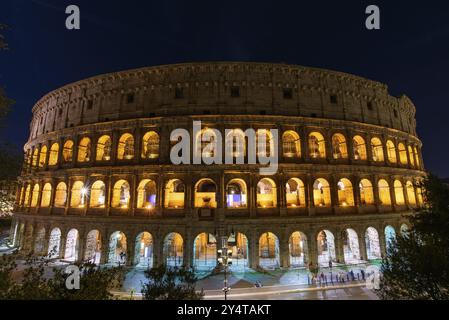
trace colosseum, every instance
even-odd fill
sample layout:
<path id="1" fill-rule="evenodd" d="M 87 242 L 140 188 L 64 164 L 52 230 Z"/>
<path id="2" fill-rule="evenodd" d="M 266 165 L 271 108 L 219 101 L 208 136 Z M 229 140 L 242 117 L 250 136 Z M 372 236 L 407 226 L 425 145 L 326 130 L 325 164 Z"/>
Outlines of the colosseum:
<path id="1" fill-rule="evenodd" d="M 68 85 L 47 94 L 34 105 L 29 139 L 24 147 L 25 159 L 19 185 L 11 235 L 15 246 L 25 253 L 32 253 L 68 262 L 90 261 L 99 264 L 149 267 L 161 264 L 194 266 L 199 270 L 210 270 L 216 267 L 218 249 L 225 248 L 232 252 L 233 268 L 284 268 L 334 264 L 352 264 L 382 258 L 392 237 L 407 228 L 407 216 L 423 203 L 420 182 L 425 176 L 421 151 L 422 145 L 416 134 L 415 107 L 409 97 L 391 97 L 386 85 L 345 73 L 292 65 L 267 63 L 212 62 L 166 65 L 100 75 Z M 172 164 L 170 153 L 173 146 L 170 136 L 174 129 L 182 128 L 192 132 L 192 121 L 201 121 L 204 127 L 193 140 L 209 132 L 232 133 L 232 143 L 221 146 L 232 151 L 233 157 L 249 157 L 244 130 L 253 129 L 271 138 L 270 129 L 278 129 L 278 150 L 266 150 L 280 155 L 276 175 L 265 176 L 260 173 L 261 164 Z M 210 152 L 205 152 L 202 159 L 215 156 Z"/>

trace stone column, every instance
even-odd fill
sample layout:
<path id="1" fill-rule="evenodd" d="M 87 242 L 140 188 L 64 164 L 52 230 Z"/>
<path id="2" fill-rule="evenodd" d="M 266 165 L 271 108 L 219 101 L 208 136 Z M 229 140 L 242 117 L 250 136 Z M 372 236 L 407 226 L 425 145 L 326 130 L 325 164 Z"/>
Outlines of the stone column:
<path id="1" fill-rule="evenodd" d="M 280 250 L 280 263 L 282 268 L 289 268 L 290 266 L 290 261 L 289 242 L 289 238 L 285 233 L 284 231 L 280 236 L 279 242 Z"/>
<path id="2" fill-rule="evenodd" d="M 163 235 L 159 232 L 158 232 L 153 239 L 153 267 L 157 267 L 165 263 L 163 255 L 163 241 L 164 243 Z"/>
<path id="3" fill-rule="evenodd" d="M 109 262 L 109 242 L 110 234 L 109 236 L 109 231 L 107 228 L 103 230 L 99 230 L 101 235 L 101 249 L 100 264 L 105 264 Z"/>
<path id="4" fill-rule="evenodd" d="M 360 255 L 361 260 L 363 260 L 367 261 L 367 254 L 365 238 L 365 231 L 362 229 L 360 228 L 356 230 L 358 238 Z"/>
<path id="5" fill-rule="evenodd" d="M 78 248 L 78 255 L 76 263 L 77 262 L 82 263 L 84 260 L 85 249 L 86 241 L 86 235 L 84 229 L 83 231 L 79 231 Z"/>
<path id="6" fill-rule="evenodd" d="M 126 240 L 127 240 L 126 255 L 127 259 L 126 260 L 126 265 L 129 266 L 133 266 L 134 264 L 134 258 L 136 242 L 136 235 L 132 232 L 128 232 L 128 236 Z"/>
<path id="7" fill-rule="evenodd" d="M 184 242 L 183 260 L 184 266 L 188 267 L 189 269 L 192 265 L 193 261 L 193 252 L 192 247 L 193 249 L 193 244 L 194 238 L 193 240 L 191 229 L 190 231 L 190 228 L 186 230 Z"/>
<path id="8" fill-rule="evenodd" d="M 258 234 L 256 230 L 251 230 L 250 235 L 248 240 L 249 242 L 249 263 L 251 268 L 255 270 L 259 267 L 259 243 Z"/>
<path id="9" fill-rule="evenodd" d="M 312 265 L 315 266 L 318 264 L 318 254 L 317 241 L 315 232 L 309 232 L 307 233 L 308 253 L 308 258 L 307 260 L 309 263 L 308 267 Z"/>
<path id="10" fill-rule="evenodd" d="M 377 227 L 379 239 L 380 250 L 381 252 L 381 256 L 383 259 L 386 255 L 387 247 L 386 249 L 386 244 L 385 233 L 382 227 L 379 227 L 378 229 Z"/>
<path id="11" fill-rule="evenodd" d="M 345 263 L 344 251 L 344 247 L 342 234 L 342 230 L 337 229 L 336 231 L 335 229 L 335 246 L 336 258 L 338 263 Z"/>

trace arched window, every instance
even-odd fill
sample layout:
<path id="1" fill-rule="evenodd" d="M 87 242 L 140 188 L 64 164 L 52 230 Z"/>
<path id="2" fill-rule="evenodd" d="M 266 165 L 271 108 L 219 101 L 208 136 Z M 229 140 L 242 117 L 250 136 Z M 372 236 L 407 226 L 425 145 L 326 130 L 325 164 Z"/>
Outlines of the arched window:
<path id="1" fill-rule="evenodd" d="M 147 179 L 141 181 L 138 187 L 137 202 L 137 208 L 141 208 L 152 209 L 156 206 L 157 190 L 156 184 L 153 180 Z"/>
<path id="2" fill-rule="evenodd" d="M 106 135 L 104 135 L 98 139 L 96 153 L 96 161 L 109 161 L 111 158 L 111 152 L 112 142 L 110 136 Z"/>
<path id="3" fill-rule="evenodd" d="M 301 179 L 295 178 L 290 178 L 286 184 L 286 199 L 287 207 L 291 208 L 300 207 L 304 207 L 305 205 L 305 193 L 304 184 Z"/>
<path id="4" fill-rule="evenodd" d="M 404 144 L 403 143 L 399 143 L 398 146 L 399 155 L 400 163 L 403 165 L 407 165 L 408 163 L 407 156 L 407 152 Z"/>
<path id="5" fill-rule="evenodd" d="M 177 179 L 172 179 L 167 182 L 165 189 L 165 199 L 164 206 L 165 208 L 180 209 L 184 208 L 185 190 L 185 186 L 183 182 L 181 180 Z"/>
<path id="6" fill-rule="evenodd" d="M 194 200 L 195 198 L 194 204 L 195 208 L 217 208 L 217 198 L 216 200 L 217 187 L 214 181 L 210 179 L 203 179 L 196 183 L 195 190 L 195 195 Z"/>
<path id="7" fill-rule="evenodd" d="M 46 183 L 43 188 L 42 193 L 41 203 L 41 207 L 48 207 L 50 206 L 51 198 L 52 187 L 50 183 Z"/>
<path id="8" fill-rule="evenodd" d="M 359 184 L 360 196 L 362 205 L 370 205 L 374 204 L 374 197 L 373 188 L 371 182 L 367 179 L 362 179 Z"/>
<path id="9" fill-rule="evenodd" d="M 143 137 L 142 142 L 142 152 L 141 157 L 144 159 L 155 159 L 159 157 L 159 153 L 160 141 L 159 135 L 155 132 L 151 131 L 146 133 Z"/>
<path id="10" fill-rule="evenodd" d="M 339 205 L 344 207 L 349 206 L 354 206 L 354 197 L 352 184 L 349 179 L 345 178 L 342 178 L 337 184 Z"/>
<path id="11" fill-rule="evenodd" d="M 77 160 L 79 163 L 88 162 L 90 161 L 91 147 L 91 141 L 88 137 L 84 137 L 80 142 L 78 148 L 78 155 Z"/>
<path id="12" fill-rule="evenodd" d="M 35 184 L 33 188 L 32 196 L 31 201 L 31 207 L 37 207 L 38 203 L 38 199 L 40 190 L 40 188 L 38 184 Z"/>
<path id="13" fill-rule="evenodd" d="M 233 179 L 227 184 L 226 191 L 226 202 L 227 208 L 246 208 L 247 204 L 247 190 L 245 181 L 241 179 Z"/>
<path id="14" fill-rule="evenodd" d="M 36 148 L 35 147 L 33 154 L 32 161 L 32 165 L 33 167 L 37 167 L 38 166 L 39 156 L 39 150 Z"/>
<path id="15" fill-rule="evenodd" d="M 260 156 L 264 157 L 269 157 L 275 154 L 275 148 L 274 139 L 272 134 L 270 130 L 266 129 L 259 129 L 258 128 L 256 136 L 257 154 L 260 158 Z"/>
<path id="16" fill-rule="evenodd" d="M 47 146 L 42 146 L 40 151 L 39 162 L 39 167 L 41 167 L 41 168 L 45 166 L 47 154 Z"/>
<path id="17" fill-rule="evenodd" d="M 81 181 L 76 181 L 73 185 L 71 190 L 71 194 L 70 207 L 73 208 L 84 208 L 86 204 L 87 191 L 84 187 L 84 183 Z"/>
<path id="18" fill-rule="evenodd" d="M 241 157 L 244 157 L 246 153 L 246 147 L 245 136 L 244 132 L 240 129 L 232 129 L 227 133 L 225 146 L 226 148 L 226 154 L 233 154 L 231 155 L 235 158 Z"/>
<path id="19" fill-rule="evenodd" d="M 99 180 L 92 184 L 92 185 L 90 193 L 90 199 L 89 206 L 92 208 L 104 208 L 106 204 L 106 187 L 104 182 L 100 180 Z"/>
<path id="20" fill-rule="evenodd" d="M 419 168 L 420 166 L 420 159 L 419 154 L 417 148 L 418 147 L 414 147 L 414 152 L 416 164 L 416 167 Z"/>
<path id="21" fill-rule="evenodd" d="M 258 182 L 257 187 L 257 207 L 260 208 L 269 208 L 276 207 L 277 205 L 277 198 L 276 185 L 274 181 L 268 178 L 264 178 Z"/>
<path id="22" fill-rule="evenodd" d="M 344 136 L 342 134 L 338 133 L 333 135 L 332 140 L 333 159 L 347 159 L 348 157 L 346 140 Z"/>
<path id="23" fill-rule="evenodd" d="M 282 139 L 283 147 L 283 156 L 287 158 L 297 158 L 301 157 L 301 151 L 300 138 L 298 134 L 296 132 L 292 131 L 286 131 L 283 135 Z"/>
<path id="24" fill-rule="evenodd" d="M 405 203 L 403 186 L 401 182 L 399 180 L 395 180 L 394 183 L 394 189 L 395 195 L 396 205 L 404 205 Z"/>
<path id="25" fill-rule="evenodd" d="M 59 145 L 58 143 L 57 143 L 53 143 L 50 149 L 49 162 L 49 166 L 53 166 L 58 164 Z"/>
<path id="26" fill-rule="evenodd" d="M 309 153 L 311 158 L 326 158 L 325 142 L 324 138 L 322 134 L 317 132 L 311 132 L 309 136 Z"/>
<path id="27" fill-rule="evenodd" d="M 384 160 L 384 155 L 383 150 L 382 143 L 379 138 L 375 137 L 371 139 L 372 159 L 373 161 L 378 162 L 383 162 Z"/>
<path id="28" fill-rule="evenodd" d="M 391 205 L 390 187 L 387 181 L 383 179 L 382 179 L 378 181 L 379 196 L 379 200 L 381 205 Z"/>
<path id="29" fill-rule="evenodd" d="M 60 182 L 57 186 L 56 188 L 55 197 L 55 204 L 54 202 L 55 207 L 65 207 L 67 202 L 67 187 L 65 183 L 64 182 Z"/>
<path id="30" fill-rule="evenodd" d="M 127 133 L 123 134 L 119 140 L 117 158 L 119 160 L 130 160 L 134 158 L 134 138 L 131 134 Z"/>
<path id="31" fill-rule="evenodd" d="M 408 151 L 409 155 L 410 163 L 412 167 L 415 167 L 415 161 L 414 154 L 413 150 L 411 146 L 408 146 Z"/>
<path id="32" fill-rule="evenodd" d="M 64 162 L 71 162 L 73 159 L 73 145 L 74 145 L 73 141 L 69 140 L 65 142 L 63 149 L 63 158 Z"/>
<path id="33" fill-rule="evenodd" d="M 111 206 L 114 208 L 128 209 L 130 202 L 130 187 L 128 182 L 124 180 L 120 180 L 115 183 L 113 190 L 112 201 Z"/>
<path id="34" fill-rule="evenodd" d="M 415 191 L 414 187 L 411 181 L 407 181 L 406 185 L 407 195 L 409 205 L 414 207 L 418 204 L 416 202 Z"/>
<path id="35" fill-rule="evenodd" d="M 318 207 L 330 207 L 331 205 L 331 197 L 329 184 L 327 180 L 320 178 L 314 182 L 313 187 L 313 191 L 314 205 Z"/>
<path id="36" fill-rule="evenodd" d="M 25 192 L 25 196 L 24 205 L 25 207 L 29 207 L 30 206 L 29 199 L 30 201 L 31 191 L 31 186 L 32 185 L 28 184 Z"/>
<path id="37" fill-rule="evenodd" d="M 196 140 L 196 144 L 197 148 L 196 151 L 195 149 L 196 155 L 200 156 L 204 159 L 205 158 L 212 158 L 215 156 L 215 152 L 217 148 L 217 137 L 213 129 L 207 128 L 203 128 L 197 135 Z"/>
<path id="38" fill-rule="evenodd" d="M 364 161 L 367 160 L 367 153 L 365 140 L 360 136 L 358 135 L 353 137 L 353 145 L 354 159 L 356 160 L 360 160 Z"/>
<path id="39" fill-rule="evenodd" d="M 388 159 L 390 163 L 396 163 L 397 161 L 396 153 L 396 149 L 394 143 L 390 140 L 388 140 L 386 144 L 387 149 L 387 153 Z"/>

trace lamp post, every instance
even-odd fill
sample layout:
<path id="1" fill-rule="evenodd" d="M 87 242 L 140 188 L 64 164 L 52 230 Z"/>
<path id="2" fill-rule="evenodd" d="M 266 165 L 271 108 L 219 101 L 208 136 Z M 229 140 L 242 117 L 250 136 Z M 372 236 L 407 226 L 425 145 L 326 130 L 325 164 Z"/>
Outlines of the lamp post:
<path id="1" fill-rule="evenodd" d="M 222 290 L 223 290 L 225 297 L 225 301 L 227 300 L 227 296 L 228 292 L 232 289 L 229 286 L 228 288 L 227 270 L 230 265 L 232 265 L 232 250 L 229 249 L 225 247 L 222 249 L 220 249 L 216 252 L 218 252 L 218 263 L 224 267 L 224 286 Z"/>

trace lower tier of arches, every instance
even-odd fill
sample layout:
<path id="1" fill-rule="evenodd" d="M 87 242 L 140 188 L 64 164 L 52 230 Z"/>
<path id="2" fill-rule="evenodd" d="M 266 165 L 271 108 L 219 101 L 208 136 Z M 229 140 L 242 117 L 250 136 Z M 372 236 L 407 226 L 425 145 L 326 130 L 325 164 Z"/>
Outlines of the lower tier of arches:
<path id="1" fill-rule="evenodd" d="M 214 269 L 217 265 L 217 253 L 221 248 L 232 252 L 233 263 L 230 269 L 259 268 L 270 269 L 294 267 L 307 267 L 311 265 L 355 264 L 383 258 L 391 240 L 400 232 L 405 232 L 408 227 L 407 221 L 403 214 L 392 213 L 380 215 L 328 217 L 316 217 L 304 219 L 273 219 L 237 220 L 221 222 L 215 221 L 192 223 L 187 220 L 162 220 L 158 222 L 141 220 L 94 219 L 89 217 L 65 217 L 31 216 L 23 214 L 15 214 L 11 230 L 11 238 L 15 246 L 23 253 L 29 253 L 69 262 L 91 262 L 97 264 L 116 264 L 148 268 L 162 264 L 170 266 L 194 266 L 197 270 L 206 271 Z"/>

